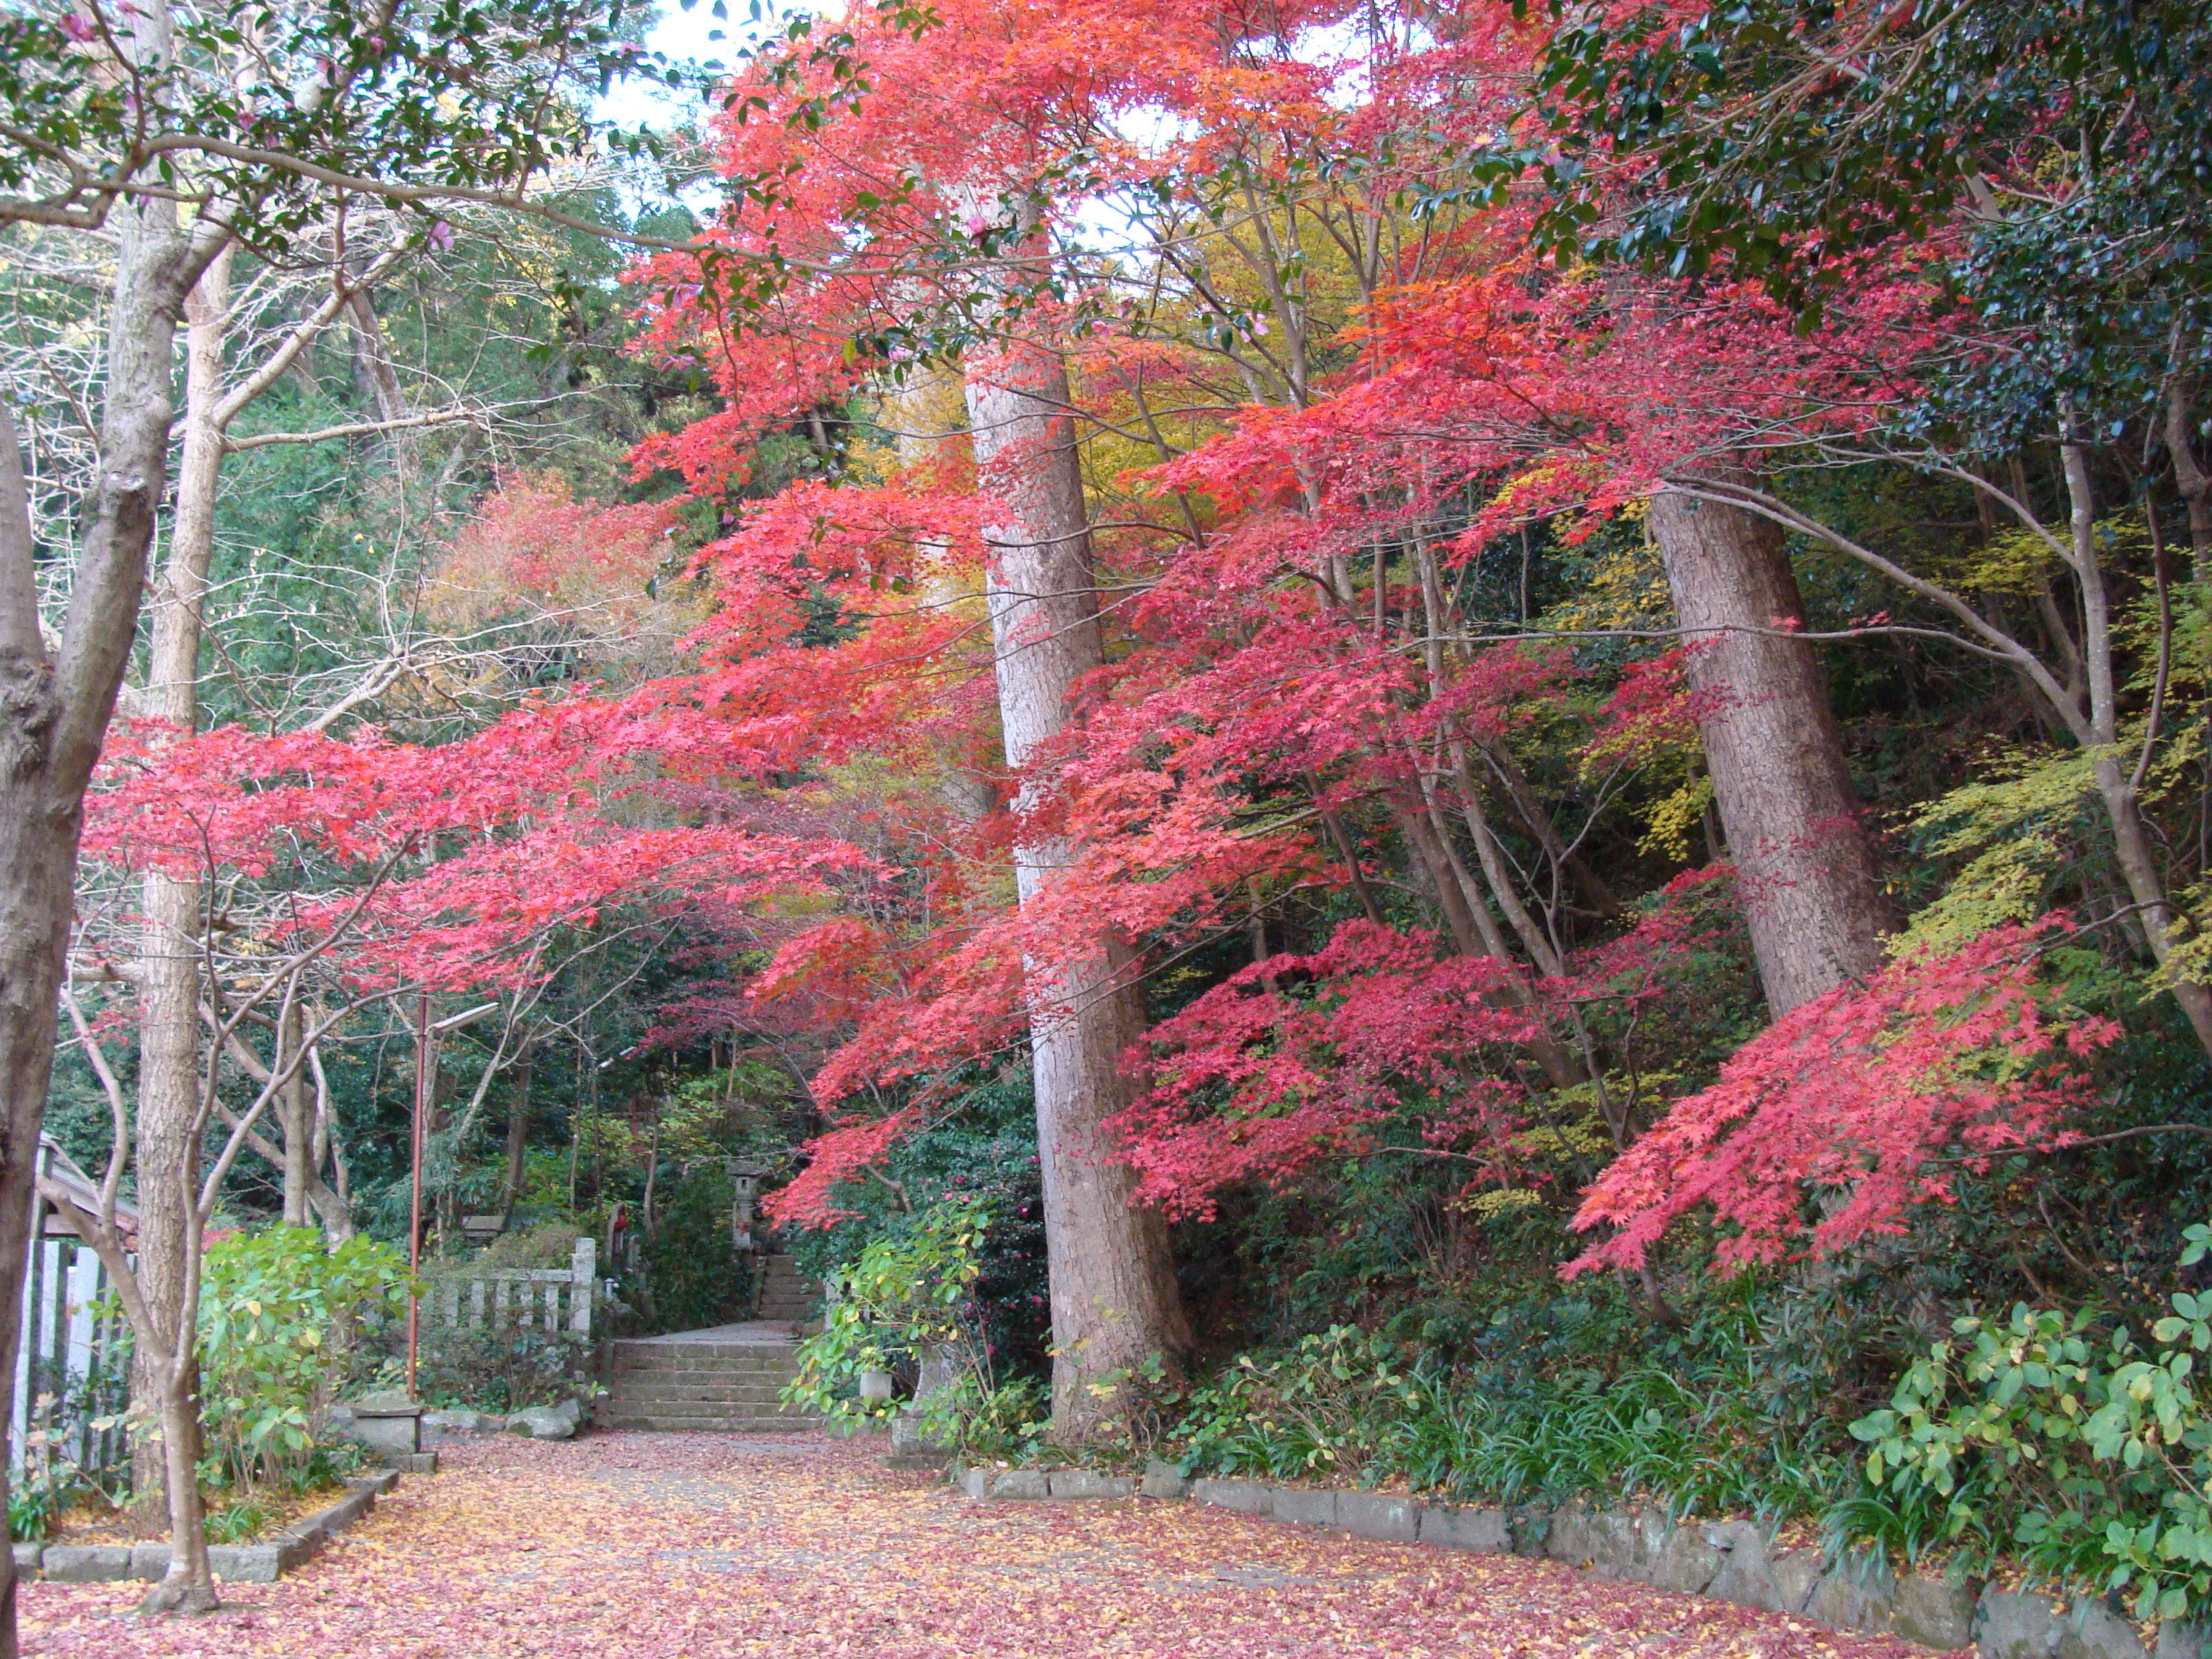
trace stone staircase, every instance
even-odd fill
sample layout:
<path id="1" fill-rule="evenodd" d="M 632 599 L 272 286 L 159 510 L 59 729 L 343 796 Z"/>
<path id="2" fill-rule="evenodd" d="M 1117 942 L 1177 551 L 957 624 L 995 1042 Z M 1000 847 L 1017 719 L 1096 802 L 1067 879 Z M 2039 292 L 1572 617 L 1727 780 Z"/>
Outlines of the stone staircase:
<path id="1" fill-rule="evenodd" d="M 615 1342 L 611 1393 L 594 1415 L 599 1425 L 611 1429 L 732 1432 L 789 1431 L 804 1428 L 817 1419 L 781 1401 L 780 1390 L 797 1372 L 795 1346 L 784 1329 L 757 1324 Z"/>
<path id="2" fill-rule="evenodd" d="M 821 1291 L 817 1283 L 803 1279 L 790 1256 L 769 1254 L 763 1261 L 757 1317 L 759 1321 L 797 1323 L 817 1317 Z"/>

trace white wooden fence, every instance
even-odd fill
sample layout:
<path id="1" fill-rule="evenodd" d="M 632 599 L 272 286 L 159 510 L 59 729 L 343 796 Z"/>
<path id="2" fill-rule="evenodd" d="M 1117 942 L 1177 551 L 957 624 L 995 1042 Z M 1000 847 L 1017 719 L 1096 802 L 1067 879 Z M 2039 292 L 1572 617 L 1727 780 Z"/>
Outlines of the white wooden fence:
<path id="1" fill-rule="evenodd" d="M 596 1242 L 587 1236 L 577 1240 L 568 1267 L 541 1269 L 482 1269 L 463 1266 L 439 1272 L 424 1291 L 423 1307 L 434 1322 L 471 1329 L 516 1328 L 551 1332 L 564 1330 L 580 1339 L 590 1337 L 596 1296 Z"/>
<path id="2" fill-rule="evenodd" d="M 126 1434 L 119 1421 L 102 1431 L 89 1426 L 94 1418 L 121 1418 L 128 1385 L 112 1356 L 125 1323 L 118 1310 L 98 1316 L 94 1309 L 110 1286 L 94 1251 L 73 1238 L 33 1236 L 26 1279 L 9 1443 L 11 1469 L 23 1468 L 27 1442 L 33 1431 L 52 1437 L 46 1455 L 63 1456 L 93 1474 L 120 1466 L 129 1456 Z"/>

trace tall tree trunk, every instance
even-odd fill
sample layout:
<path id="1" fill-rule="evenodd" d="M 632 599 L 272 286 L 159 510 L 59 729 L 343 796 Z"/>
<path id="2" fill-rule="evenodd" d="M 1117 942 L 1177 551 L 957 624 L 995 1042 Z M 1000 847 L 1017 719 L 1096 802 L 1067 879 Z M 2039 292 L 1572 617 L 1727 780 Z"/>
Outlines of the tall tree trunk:
<path id="1" fill-rule="evenodd" d="M 2176 486 L 2186 506 L 2191 532 L 2194 577 L 2200 582 L 2212 581 L 2212 477 L 2198 462 L 2196 451 L 2197 434 L 2194 414 L 2194 378 L 2177 372 L 2167 384 L 2164 435 L 2174 473 Z"/>
<path id="2" fill-rule="evenodd" d="M 518 1059 L 511 1102 L 507 1116 L 505 1146 L 506 1158 L 502 1209 L 511 1226 L 514 1215 L 521 1205 L 526 1178 L 526 1153 L 530 1115 L 531 1058 L 526 1051 Z"/>
<path id="3" fill-rule="evenodd" d="M 197 1193 L 192 1126 L 204 1086 L 199 1042 L 201 890 L 199 880 L 169 872 L 150 870 L 143 878 L 139 978 L 140 1057 L 135 1146 L 141 1218 L 137 1276 L 149 1315 L 173 1341 L 185 1299 L 185 1237 Z M 153 601 L 146 711 L 185 733 L 198 724 L 197 686 L 222 439 L 214 413 L 222 395 L 231 250 L 226 244 L 187 297 L 185 432 L 167 556 Z M 135 1510 L 143 1532 L 172 1531 L 173 1560 L 178 1559 L 178 1505 L 196 1510 L 198 1494 L 170 1490 L 177 1460 L 164 1446 L 173 1432 L 164 1366 L 143 1343 L 133 1353 L 131 1390 L 138 1426 L 133 1449 Z M 288 1179 L 287 1223 L 293 1221 Z"/>
<path id="4" fill-rule="evenodd" d="M 174 334 L 184 299 L 228 232 L 220 211 L 202 215 L 189 232 L 180 228 L 173 203 L 150 198 L 118 204 L 109 222 L 116 238 L 115 279 L 110 304 L 100 455 L 58 658 L 49 664 L 38 626 L 34 538 L 11 422 L 0 418 L 0 1089 L 5 1089 L 5 1123 L 0 1123 L 0 1376 L 12 1376 L 19 1346 L 21 1304 L 38 1139 L 50 1077 L 86 787 L 131 657 L 150 545 L 166 480 L 174 370 Z M 150 65 L 168 57 L 169 13 L 159 6 L 131 15 L 133 56 Z M 0 1553 L 0 1659 L 18 1652 L 13 1558 Z"/>
<path id="5" fill-rule="evenodd" d="M 1698 723 L 1723 830 L 1739 873 L 1750 936 L 1768 1005 L 1777 1017 L 1880 965 L 1889 913 L 1880 891 L 1815 647 L 1776 630 L 1784 619 L 1802 623 L 1805 610 L 1778 526 L 1742 509 L 1662 489 L 1651 499 L 1650 517 L 1689 654 L 1688 683 L 1710 702 Z"/>
<path id="6" fill-rule="evenodd" d="M 202 891 L 198 880 L 150 871 L 144 880 L 140 994 L 140 1072 L 135 1140 L 140 1218 L 137 1279 L 149 1316 L 181 1357 L 173 1361 L 134 1348 L 131 1387 L 143 1428 L 134 1447 L 134 1487 L 142 1526 L 149 1533 L 166 1522 L 172 1545 L 169 1573 L 148 1597 L 149 1607 L 197 1612 L 216 1606 L 196 1474 L 200 1449 L 194 1333 L 185 1325 L 199 1163 L 194 1123 L 204 1083 L 198 1031 Z M 214 414 L 222 392 L 232 249 L 227 242 L 188 295 L 185 429 L 168 554 L 155 599 L 146 708 L 186 734 L 198 725 L 197 685 L 222 438 Z M 294 1224 L 288 1170 L 285 1221 Z"/>
<path id="7" fill-rule="evenodd" d="M 295 1005 L 286 1006 L 279 1018 L 275 1052 L 277 1068 L 289 1068 L 274 1103 L 282 1136 L 283 1223 L 285 1227 L 306 1227 L 311 1224 L 311 1195 L 318 1176 L 313 1110 L 308 1099 L 308 1079 L 303 1057 L 295 1054 L 301 1039 L 300 1009 Z"/>
<path id="8" fill-rule="evenodd" d="M 5 1120 L 0 1122 L 0 1376 L 14 1376 L 20 1335 L 24 1274 L 33 1216 L 31 1197 L 43 1111 L 50 1080 L 58 1006 L 70 915 L 80 808 L 66 777 L 70 757 L 53 752 L 65 714 L 40 632 L 34 575 L 35 551 L 17 436 L 4 404 L 0 404 L 0 1090 L 4 1090 Z M 17 1654 L 15 1585 L 11 1553 L 0 1556 L 0 1656 Z M 0 1455 L 0 1497 L 4 1497 L 7 1459 Z"/>
<path id="9" fill-rule="evenodd" d="M 2069 501 L 2072 562 L 2081 593 L 2083 659 L 2086 669 L 2088 718 L 2081 735 L 2093 755 L 2092 773 L 2114 832 L 2115 857 L 2154 957 L 2162 969 L 2171 966 L 2175 946 L 2191 935 L 2189 920 L 2171 901 L 2162 861 L 2142 811 L 2140 793 L 2143 771 L 2157 733 L 2148 732 L 2133 765 L 2121 753 L 2119 693 L 2112 599 L 2103 572 L 2095 530 L 2095 507 L 2089 456 L 2069 408 L 2064 411 L 2059 447 Z M 2176 974 L 2169 988 L 2203 1048 L 2212 1054 L 2212 988 L 2199 979 Z"/>
<path id="10" fill-rule="evenodd" d="M 1190 1344 L 1162 1217 L 1132 1206 L 1136 1177 L 1103 1136 L 1103 1122 L 1131 1100 L 1120 1059 L 1146 1026 L 1139 989 L 1128 946 L 1111 938 L 1064 940 L 1026 960 L 1055 1358 L 1052 1389 L 1054 1433 L 1066 1442 L 1088 1439 L 1126 1407 L 1121 1389 L 1093 1390 L 1101 1380 L 1158 1357 L 1173 1370 Z M 969 364 L 963 387 L 981 485 L 1009 507 L 986 576 L 1006 756 L 1015 769 L 1065 727 L 1073 685 L 1103 660 L 1089 536 L 1065 365 L 1050 349 L 1017 341 L 1001 356 Z M 1025 908 L 1073 861 L 1065 837 L 1023 830 L 1014 847 L 1018 896 Z M 1016 811 L 1036 805 L 1038 787 L 1025 783 Z"/>

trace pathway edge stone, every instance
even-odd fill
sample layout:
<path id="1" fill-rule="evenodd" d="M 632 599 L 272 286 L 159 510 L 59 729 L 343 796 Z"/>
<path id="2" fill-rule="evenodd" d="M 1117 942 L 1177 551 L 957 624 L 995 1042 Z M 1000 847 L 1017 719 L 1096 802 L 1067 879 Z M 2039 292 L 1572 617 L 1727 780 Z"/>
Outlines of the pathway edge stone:
<path id="1" fill-rule="evenodd" d="M 2036 1591 L 2011 1590 L 1920 1574 L 1896 1575 L 1879 1556 L 1860 1551 L 1826 1568 L 1815 1550 L 1777 1548 L 1771 1529 L 1747 1521 L 1674 1524 L 1658 1511 L 1597 1510 L 1577 1499 L 1548 1510 L 1533 1504 L 1511 1510 L 1419 1502 L 1407 1495 L 1277 1484 L 1243 1478 L 1193 1477 L 1156 1458 L 1134 1479 L 1083 1471 L 991 1470 L 951 1464 L 946 1479 L 974 1499 L 1030 1501 L 1139 1495 L 1152 1499 L 1193 1502 L 1287 1524 L 1334 1528 L 1381 1541 L 1559 1560 L 1601 1577 L 1805 1619 L 1842 1631 L 1890 1635 L 1934 1651 L 1972 1653 L 1978 1659 L 2212 1659 L 2212 1628 L 2165 1626 L 2154 1649 L 2145 1647 L 2134 1626 L 2099 1600 L 2069 1605 Z"/>
<path id="2" fill-rule="evenodd" d="M 349 1529 L 372 1511 L 378 1497 L 390 1492 L 400 1480 L 400 1470 L 386 1469 L 368 1476 L 349 1479 L 347 1494 L 321 1510 L 309 1514 L 265 1541 L 246 1545 L 210 1545 L 210 1566 L 216 1579 L 232 1583 L 270 1583 L 316 1555 L 333 1534 Z M 129 1545 L 88 1546 L 15 1544 L 13 1547 L 17 1575 L 64 1583 L 159 1580 L 167 1571 L 171 1547 L 165 1541 L 151 1540 Z"/>

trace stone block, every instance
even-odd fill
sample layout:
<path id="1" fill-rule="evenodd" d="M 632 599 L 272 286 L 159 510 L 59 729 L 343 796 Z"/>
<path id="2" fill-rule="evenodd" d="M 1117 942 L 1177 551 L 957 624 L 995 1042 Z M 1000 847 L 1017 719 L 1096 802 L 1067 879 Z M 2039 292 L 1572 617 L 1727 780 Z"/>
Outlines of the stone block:
<path id="1" fill-rule="evenodd" d="M 49 1581 L 61 1583 L 95 1583 L 124 1582 L 131 1577 L 131 1546 L 48 1546 L 43 1553 L 40 1564 L 43 1577 Z"/>
<path id="2" fill-rule="evenodd" d="M 1180 1500 L 1188 1496 L 1191 1482 L 1176 1466 L 1158 1459 L 1147 1460 L 1142 1479 L 1141 1492 L 1145 1497 L 1165 1500 Z"/>
<path id="3" fill-rule="evenodd" d="M 1191 1483 L 1190 1494 L 1197 1502 L 1250 1516 L 1266 1516 L 1273 1514 L 1273 1488 L 1264 1483 L 1249 1480 L 1206 1478 Z"/>
<path id="4" fill-rule="evenodd" d="M 1769 1551 L 1768 1569 L 1778 1601 L 1778 1611 L 1790 1613 L 1802 1613 L 1821 1577 L 1824 1565 L 1819 1550 Z"/>
<path id="5" fill-rule="evenodd" d="M 2205 1656 L 2212 1653 L 2212 1627 L 2197 1625 L 2168 1625 L 2161 1627 L 2157 1644 L 2154 1650 L 2154 1659 L 2205 1659 Z"/>
<path id="6" fill-rule="evenodd" d="M 1318 1489 L 1275 1486 L 1272 1492 L 1272 1514 L 1275 1519 L 1304 1526 L 1329 1527 L 1338 1524 L 1339 1494 L 1332 1489 Z"/>
<path id="7" fill-rule="evenodd" d="M 387 1460 L 392 1464 L 394 1472 L 424 1474 L 435 1474 L 438 1466 L 438 1453 L 433 1449 Z"/>
<path id="8" fill-rule="evenodd" d="M 421 1414 L 419 1411 L 371 1412 L 357 1406 L 343 1419 L 336 1410 L 331 1414 L 330 1425 L 390 1463 L 421 1452 Z"/>
<path id="9" fill-rule="evenodd" d="M 167 1541 L 142 1541 L 131 1546 L 131 1568 L 130 1577 L 134 1579 L 147 1582 L 157 1581 L 166 1576 L 171 1555 L 171 1547 Z"/>
<path id="10" fill-rule="evenodd" d="M 373 1509 L 378 1494 L 376 1487 L 364 1485 L 353 1487 L 344 1497 L 321 1510 L 303 1519 L 293 1530 L 298 1532 L 314 1530 L 328 1534 L 345 1530 L 356 1524 Z"/>
<path id="11" fill-rule="evenodd" d="M 1771 1612 L 1797 1611 L 1796 1607 L 1785 1607 L 1781 1591 L 1776 1583 L 1765 1534 L 1753 1523 L 1739 1521 L 1705 1524 L 1697 1529 L 1705 1542 L 1721 1553 L 1722 1563 L 1701 1593 L 1712 1598 Z"/>
<path id="12" fill-rule="evenodd" d="M 2057 1651 L 2062 1624 L 2055 1604 L 2048 1598 L 2030 1592 L 2002 1590 L 1993 1587 L 1985 1589 L 1975 1608 L 1974 1635 L 1977 1652 L 1988 1659 L 2045 1659 Z"/>
<path id="13" fill-rule="evenodd" d="M 1136 1482 L 1131 1477 L 1111 1475 L 1091 1469 L 1054 1470 L 1048 1476 L 1048 1493 L 1054 1499 L 1127 1499 L 1135 1496 Z"/>
<path id="14" fill-rule="evenodd" d="M 1595 1510 L 1577 1499 L 1554 1511 L 1543 1552 L 1552 1559 L 1584 1566 L 1601 1577 L 1650 1583 L 1661 1552 L 1673 1530 L 1660 1516 Z"/>
<path id="15" fill-rule="evenodd" d="M 1413 1543 L 1417 1538 L 1419 1506 L 1411 1498 L 1379 1493 L 1349 1492 L 1336 1495 L 1336 1525 L 1357 1535 L 1385 1541 Z"/>
<path id="16" fill-rule="evenodd" d="M 1910 1575 L 1898 1581 L 1890 1626 L 1891 1632 L 1908 1641 L 1948 1653 L 1971 1644 L 1977 1595 L 1973 1587 L 1923 1575 Z"/>
<path id="17" fill-rule="evenodd" d="M 1543 1553 L 1553 1559 L 1579 1565 L 1591 1559 L 1595 1551 L 1595 1517 L 1582 1500 L 1573 1498 L 1551 1513 L 1543 1541 Z"/>
<path id="18" fill-rule="evenodd" d="M 990 1497 L 993 1478 L 990 1472 L 981 1468 L 967 1468 L 959 1472 L 957 1483 L 966 1496 L 973 1499 L 982 1500 Z"/>
<path id="19" fill-rule="evenodd" d="M 12 1556 L 16 1578 L 26 1581 L 34 1579 L 40 1576 L 42 1547 L 36 1543 L 17 1542 L 12 1545 Z"/>
<path id="20" fill-rule="evenodd" d="M 989 1495 L 994 1500 L 1043 1500 L 1050 1496 L 1048 1473 L 1042 1470 L 1012 1470 L 997 1473 L 991 1482 Z"/>
<path id="21" fill-rule="evenodd" d="M 1510 1553 L 1514 1547 L 1510 1516 L 1500 1510 L 1424 1505 L 1418 1518 L 1417 1540 L 1424 1545 L 1484 1553 Z"/>
<path id="22" fill-rule="evenodd" d="M 2005 1591 L 1991 1589 L 1984 1590 L 1975 1610 L 1973 1630 L 1977 1652 L 1986 1659 L 2149 1659 L 2134 1626 L 2101 1601 L 2093 1600 L 2064 1610 L 2051 1597 L 2028 1591 Z"/>
<path id="23" fill-rule="evenodd" d="M 523 1434 L 538 1440 L 564 1440 L 573 1437 L 582 1425 L 582 1408 L 573 1396 L 550 1407 L 530 1407 L 508 1417 L 506 1423 L 507 1432 Z"/>
<path id="24" fill-rule="evenodd" d="M 1886 1560 L 1876 1553 L 1859 1552 L 1847 1555 L 1821 1577 L 1808 1599 L 1804 1613 L 1812 1619 L 1838 1629 L 1881 1632 L 1888 1629 L 1895 1605 L 1896 1581 Z"/>
<path id="25" fill-rule="evenodd" d="M 459 1434 L 496 1434 L 505 1431 L 508 1419 L 502 1414 L 462 1408 L 447 1411 L 432 1411 L 422 1413 L 421 1423 L 424 1435 L 434 1437 Z"/>
<path id="26" fill-rule="evenodd" d="M 1661 1536 L 1649 1558 L 1648 1581 L 1657 1588 L 1692 1595 L 1701 1595 L 1720 1573 L 1729 1557 L 1705 1535 L 1705 1529 L 1696 1525 L 1671 1527 Z"/>
<path id="27" fill-rule="evenodd" d="M 952 1454 L 951 1448 L 927 1440 L 923 1431 L 922 1419 L 910 1406 L 894 1413 L 890 1425 L 891 1458 L 902 1461 L 898 1467 L 923 1468 L 941 1466 Z"/>
<path id="28" fill-rule="evenodd" d="M 269 1583 L 277 1582 L 284 1565 L 295 1565 L 313 1553 L 312 1547 L 299 1553 L 295 1561 L 285 1561 L 283 1547 L 276 1542 L 246 1545 L 210 1547 L 210 1568 L 216 1578 L 234 1583 Z"/>
<path id="29" fill-rule="evenodd" d="M 395 1489 L 400 1480 L 400 1472 L 397 1469 L 385 1469 L 370 1474 L 349 1478 L 347 1484 L 349 1488 L 366 1488 L 379 1496 L 386 1495 Z"/>
<path id="30" fill-rule="evenodd" d="M 1515 1509 L 1507 1512 L 1514 1553 L 1526 1557 L 1545 1559 L 1549 1553 L 1549 1540 L 1553 1522 L 1553 1512 L 1547 1507 L 1531 1505 Z"/>

